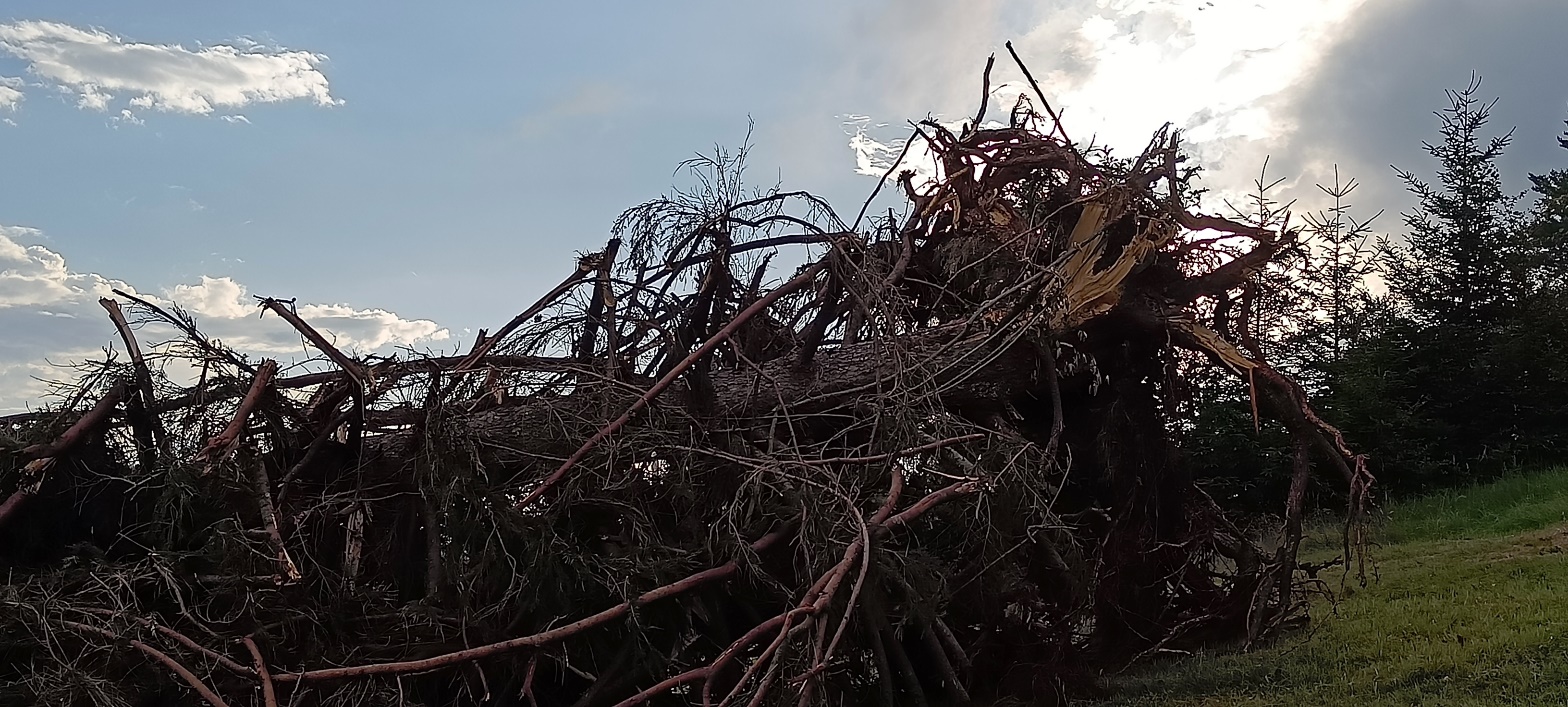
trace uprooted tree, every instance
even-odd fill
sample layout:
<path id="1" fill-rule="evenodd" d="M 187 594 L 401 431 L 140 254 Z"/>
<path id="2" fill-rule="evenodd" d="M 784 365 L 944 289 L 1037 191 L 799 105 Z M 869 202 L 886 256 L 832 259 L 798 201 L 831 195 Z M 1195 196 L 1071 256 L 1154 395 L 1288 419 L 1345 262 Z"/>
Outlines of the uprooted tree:
<path id="1" fill-rule="evenodd" d="M 5 419 L 0 486 L 0 701 L 121 705 L 150 696 L 213 704 L 637 705 L 1056 703 L 1094 689 L 1094 674 L 1152 654 L 1220 641 L 1258 641 L 1301 616 L 1303 579 L 1297 560 L 1304 492 L 1315 468 L 1346 485 L 1354 521 L 1371 481 L 1362 462 L 1313 411 L 1300 388 L 1261 360 L 1248 334 L 1256 276 L 1298 236 L 1197 213 L 1175 133 L 1165 129 L 1133 160 L 1074 145 L 1035 88 L 1042 114 L 1022 98 L 1006 126 L 985 122 L 986 105 L 958 132 L 929 121 L 915 128 L 935 156 L 936 178 L 886 175 L 909 199 L 905 214 L 848 223 L 807 192 L 743 192 L 734 164 L 722 158 L 699 165 L 700 185 L 625 213 L 604 251 L 582 256 L 561 285 L 461 356 L 348 357 L 281 300 L 262 300 L 323 354 L 315 372 L 287 376 L 205 337 L 186 314 L 125 293 L 103 301 L 128 355 L 91 368 L 57 407 Z M 1181 452 L 1185 369 L 1221 366 L 1249 391 L 1259 415 L 1292 435 L 1295 469 L 1277 549 L 1264 550 L 1197 486 Z M 137 330 L 176 334 L 143 353 Z M 769 267 L 781 250 L 800 268 Z M 184 385 L 165 372 L 195 371 Z"/>

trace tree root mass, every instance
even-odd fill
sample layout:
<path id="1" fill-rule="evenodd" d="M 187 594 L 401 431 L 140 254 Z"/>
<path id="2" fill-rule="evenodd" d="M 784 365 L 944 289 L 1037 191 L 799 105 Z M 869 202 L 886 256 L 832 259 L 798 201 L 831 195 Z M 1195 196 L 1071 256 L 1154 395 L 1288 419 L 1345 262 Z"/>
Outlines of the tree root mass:
<path id="1" fill-rule="evenodd" d="M 905 215 L 846 224 L 810 193 L 744 190 L 736 155 L 691 164 L 699 186 L 627 211 L 604 252 L 583 255 L 559 287 L 463 356 L 378 359 L 342 353 L 281 299 L 261 302 L 322 353 L 314 373 L 286 375 L 204 338 L 189 317 L 137 299 L 105 305 L 135 361 L 92 369 L 57 410 L 5 418 L 6 460 L 0 468 L 0 558 L 9 578 L 0 596 L 0 703 L 120 704 L 149 695 L 219 704 L 763 705 L 1059 703 L 1099 691 L 1096 675 L 1157 654 L 1219 642 L 1259 642 L 1300 618 L 1304 602 L 1296 558 L 1306 477 L 1319 468 L 1350 491 L 1349 556 L 1371 480 L 1362 462 L 1312 410 L 1302 389 L 1245 350 L 1246 331 L 1232 331 L 1231 297 L 1298 236 L 1190 211 L 1195 198 L 1175 134 L 1166 128 L 1133 160 L 1071 144 L 1053 113 L 1020 104 L 1006 125 L 984 122 L 985 108 L 958 133 L 929 120 L 915 130 L 935 154 L 937 179 L 889 173 L 910 202 Z M 1264 551 L 1197 484 L 1182 451 L 1185 372 L 1204 365 L 1228 369 L 1253 392 L 1258 412 L 1293 435 L 1296 467 L 1277 550 Z M 135 328 L 173 327 L 177 342 L 138 349 Z M 176 359 L 201 378 L 182 388 L 164 374 Z M 781 248 L 806 264 L 782 275 L 771 264 Z"/>

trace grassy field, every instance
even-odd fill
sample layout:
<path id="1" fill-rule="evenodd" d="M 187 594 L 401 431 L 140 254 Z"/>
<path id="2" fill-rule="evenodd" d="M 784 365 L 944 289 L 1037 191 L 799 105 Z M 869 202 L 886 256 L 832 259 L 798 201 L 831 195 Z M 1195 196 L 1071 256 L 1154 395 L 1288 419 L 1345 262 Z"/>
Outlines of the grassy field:
<path id="1" fill-rule="evenodd" d="M 1376 576 L 1363 590 L 1352 581 L 1336 603 L 1315 606 L 1313 628 L 1251 653 L 1215 653 L 1146 667 L 1116 680 L 1121 697 L 1110 705 L 1568 705 L 1568 467 L 1394 505 L 1388 511 L 1375 552 Z M 1338 589 L 1339 573 L 1330 570 L 1332 584 Z"/>

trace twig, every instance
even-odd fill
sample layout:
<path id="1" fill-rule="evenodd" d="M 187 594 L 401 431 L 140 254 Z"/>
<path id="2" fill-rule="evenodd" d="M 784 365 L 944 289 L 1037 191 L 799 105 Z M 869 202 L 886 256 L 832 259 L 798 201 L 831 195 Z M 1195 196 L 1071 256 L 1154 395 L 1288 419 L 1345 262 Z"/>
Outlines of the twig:
<path id="1" fill-rule="evenodd" d="M 513 318 L 493 335 L 484 337 L 482 341 L 477 341 L 472 351 L 458 365 L 453 368 L 453 372 L 462 372 L 472 368 L 498 343 L 503 340 L 519 327 L 547 308 L 563 295 L 597 269 L 597 256 L 588 256 L 579 259 L 576 270 L 566 277 L 563 281 L 528 308 Z"/>
<path id="2" fill-rule="evenodd" d="M 557 483 L 596 446 L 630 422 L 633 416 L 677 380 L 681 374 L 699 359 L 707 355 L 732 335 L 743 323 L 764 310 L 781 297 L 810 283 L 828 265 L 825 259 L 806 269 L 794 279 L 775 289 L 739 313 L 727 324 L 651 386 L 618 418 L 599 430 L 585 442 L 547 478 L 515 505 L 519 509 L 526 508 Z"/>
<path id="3" fill-rule="evenodd" d="M 904 158 L 920 132 L 917 128 L 906 141 L 898 156 L 892 162 L 882 175 L 877 184 L 864 202 L 849 230 L 854 233 L 863 219 L 870 205 L 885 185 L 888 178 L 899 169 Z"/>
<path id="4" fill-rule="evenodd" d="M 180 632 L 144 617 L 127 615 L 126 612 L 108 609 L 90 608 L 80 608 L 76 611 L 102 616 L 118 618 L 122 617 L 127 618 L 168 638 L 193 651 L 213 660 L 223 667 L 243 676 L 255 677 L 255 673 L 253 669 L 240 664 L 224 654 L 204 646 Z"/>
<path id="5" fill-rule="evenodd" d="M 979 130 L 984 118 L 987 108 L 991 89 L 991 72 L 994 65 L 995 57 L 994 53 L 988 56 L 982 79 L 982 87 L 980 103 L 971 127 L 971 133 Z"/>
<path id="6" fill-rule="evenodd" d="M 166 654 L 136 639 L 129 639 L 128 643 L 133 647 L 163 664 L 178 675 L 206 701 L 213 707 L 229 707 L 227 703 L 201 681 L 197 676 L 184 666 Z M 111 631 L 68 620 L 61 620 L 62 625 L 82 632 L 95 634 L 118 642 L 122 638 Z"/>
<path id="7" fill-rule="evenodd" d="M 130 300 L 152 312 L 180 331 L 199 348 L 211 356 L 219 358 L 233 365 L 246 373 L 254 375 L 257 370 L 232 352 L 214 345 L 188 323 L 149 301 L 118 289 L 111 289 L 112 293 Z"/>
<path id="8" fill-rule="evenodd" d="M 434 357 L 407 361 L 396 361 L 367 368 L 373 378 L 384 383 L 412 373 L 428 373 L 438 371 L 453 371 L 467 357 Z M 575 359 L 565 357 L 488 355 L 479 359 L 478 363 L 497 368 L 555 372 L 570 370 L 575 367 Z M 155 411 L 164 412 L 180 409 L 205 402 L 242 395 L 245 389 L 227 384 L 210 388 L 198 387 L 177 397 L 161 401 L 155 407 Z M 273 382 L 273 388 L 280 390 L 304 389 L 343 379 L 340 372 L 332 371 L 277 378 Z"/>
<path id="9" fill-rule="evenodd" d="M 837 239 L 856 235 L 853 231 L 840 232 L 810 233 L 792 234 L 762 238 L 731 245 L 725 251 L 732 256 L 745 252 L 784 245 L 829 243 Z M 707 251 L 660 266 L 658 270 L 648 274 L 647 279 L 651 281 L 693 265 L 711 261 L 715 255 L 715 251 Z"/>
<path id="10" fill-rule="evenodd" d="M 1053 121 L 1055 132 L 1059 133 L 1063 141 L 1068 147 L 1072 149 L 1072 142 L 1066 133 L 1059 115 L 1051 106 L 1048 100 L 1030 71 L 1014 49 L 1010 41 L 1006 41 L 1005 47 L 1020 69 L 1042 103 L 1044 108 Z"/>
<path id="11" fill-rule="evenodd" d="M 985 438 L 989 435 L 985 433 L 974 433 L 935 441 L 921 445 L 883 454 L 857 457 L 843 457 L 803 460 L 796 463 L 809 466 L 822 466 L 836 464 L 863 464 L 879 462 L 941 449 L 950 446 Z"/>

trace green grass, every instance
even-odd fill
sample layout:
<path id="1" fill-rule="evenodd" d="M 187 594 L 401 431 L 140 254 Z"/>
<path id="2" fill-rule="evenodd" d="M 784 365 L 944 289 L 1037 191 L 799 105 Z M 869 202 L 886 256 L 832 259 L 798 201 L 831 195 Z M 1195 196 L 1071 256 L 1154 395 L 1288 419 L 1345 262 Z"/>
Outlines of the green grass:
<path id="1" fill-rule="evenodd" d="M 1496 537 L 1556 526 L 1568 523 L 1568 467 L 1560 467 L 1539 473 L 1515 475 L 1483 486 L 1448 491 L 1394 506 L 1388 512 L 1390 523 L 1386 531 L 1386 542 Z"/>
<path id="2" fill-rule="evenodd" d="M 1116 679 L 1121 697 L 1109 705 L 1568 705 L 1568 468 L 1554 470 L 1393 505 L 1379 536 L 1383 545 L 1375 550 L 1376 575 L 1364 590 L 1351 582 L 1336 604 L 1318 604 L 1310 631 L 1280 639 L 1275 645 L 1248 653 L 1218 652 L 1142 668 Z"/>

